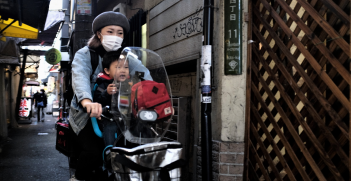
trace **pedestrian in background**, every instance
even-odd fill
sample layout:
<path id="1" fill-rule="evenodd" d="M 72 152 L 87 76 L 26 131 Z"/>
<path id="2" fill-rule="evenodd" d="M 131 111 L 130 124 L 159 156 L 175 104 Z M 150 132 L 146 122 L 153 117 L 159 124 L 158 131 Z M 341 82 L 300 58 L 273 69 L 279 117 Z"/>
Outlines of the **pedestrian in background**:
<path id="1" fill-rule="evenodd" d="M 46 90 L 42 89 L 41 88 L 40 93 L 38 92 L 33 95 L 33 98 L 35 102 L 34 104 L 37 110 L 37 119 L 39 123 L 40 121 L 40 120 L 44 122 L 45 115 L 44 111 L 44 107 L 45 109 L 47 105 L 47 97 L 45 93 L 45 91 Z M 41 117 L 40 119 L 40 112 L 42 116 Z"/>
<path id="2" fill-rule="evenodd" d="M 34 118 L 36 118 L 35 114 L 37 113 L 37 106 L 35 102 L 35 101 L 40 94 L 39 90 L 36 90 L 36 93 L 33 94 L 32 99 L 32 109 L 31 114 L 33 115 L 30 115 Z"/>

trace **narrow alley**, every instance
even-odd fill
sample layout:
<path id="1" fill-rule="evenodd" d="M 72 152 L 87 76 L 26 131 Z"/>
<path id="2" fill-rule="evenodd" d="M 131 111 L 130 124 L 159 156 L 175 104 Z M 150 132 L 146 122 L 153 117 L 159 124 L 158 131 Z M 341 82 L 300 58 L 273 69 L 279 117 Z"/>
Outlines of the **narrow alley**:
<path id="1" fill-rule="evenodd" d="M 0 181 L 210 181 L 351 181 L 351 0 L 0 0 Z M 44 109 L 47 113 L 45 121 L 39 123 L 33 115 Z M 58 131 L 54 128 L 58 119 Z"/>
<path id="2" fill-rule="evenodd" d="M 32 118 L 32 124 L 20 124 L 18 128 L 9 129 L 9 141 L 1 143 L 0 150 L 0 181 L 13 181 L 17 180 L 24 181 L 45 181 L 43 180 L 58 181 L 67 180 L 70 178 L 67 157 L 60 153 L 55 148 L 55 142 L 56 136 L 55 123 L 57 118 L 53 117 L 50 115 L 46 115 L 44 122 L 37 122 L 36 118 Z"/>

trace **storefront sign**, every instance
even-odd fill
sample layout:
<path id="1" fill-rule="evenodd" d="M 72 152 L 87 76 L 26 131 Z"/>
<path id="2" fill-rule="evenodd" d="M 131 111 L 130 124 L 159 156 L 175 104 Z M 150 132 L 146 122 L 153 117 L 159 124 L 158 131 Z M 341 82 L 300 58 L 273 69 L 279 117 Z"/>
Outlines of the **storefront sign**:
<path id="1" fill-rule="evenodd" d="M 54 48 L 52 48 L 48 50 L 45 54 L 45 58 L 46 62 L 47 62 L 52 65 L 55 65 L 60 62 L 62 58 L 61 55 L 60 51 Z"/>
<path id="2" fill-rule="evenodd" d="M 225 71 L 225 75 L 237 75 L 242 74 L 242 52 L 241 23 L 241 0 L 225 0 L 225 51 L 225 67 L 224 65 Z"/>
<path id="3" fill-rule="evenodd" d="M 19 116 L 22 117 L 28 117 L 30 113 L 31 109 L 31 99 L 23 98 L 22 98 L 20 103 L 19 112 Z"/>

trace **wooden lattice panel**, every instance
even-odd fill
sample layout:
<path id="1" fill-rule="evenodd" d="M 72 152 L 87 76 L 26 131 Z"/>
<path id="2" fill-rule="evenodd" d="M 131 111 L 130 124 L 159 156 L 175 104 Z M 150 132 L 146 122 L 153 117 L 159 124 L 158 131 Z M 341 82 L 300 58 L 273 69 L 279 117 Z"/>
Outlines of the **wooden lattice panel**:
<path id="1" fill-rule="evenodd" d="M 253 41 L 249 47 L 248 95 L 247 99 L 250 103 L 247 109 L 247 147 L 245 173 L 247 180 L 350 180 L 350 138 L 349 134 L 351 105 L 350 98 L 350 86 L 351 82 L 350 65 L 350 0 L 250 0 L 250 19 L 249 36 Z"/>

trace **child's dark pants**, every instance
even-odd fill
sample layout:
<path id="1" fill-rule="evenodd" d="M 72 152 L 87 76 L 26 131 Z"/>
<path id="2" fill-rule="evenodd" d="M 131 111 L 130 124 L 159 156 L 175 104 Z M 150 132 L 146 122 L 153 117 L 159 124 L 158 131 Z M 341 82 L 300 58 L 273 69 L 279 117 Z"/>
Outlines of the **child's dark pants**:
<path id="1" fill-rule="evenodd" d="M 113 145 L 116 138 L 115 135 L 117 130 L 117 126 L 116 122 L 105 119 L 102 119 L 102 125 L 103 137 L 105 145 L 106 146 Z"/>

